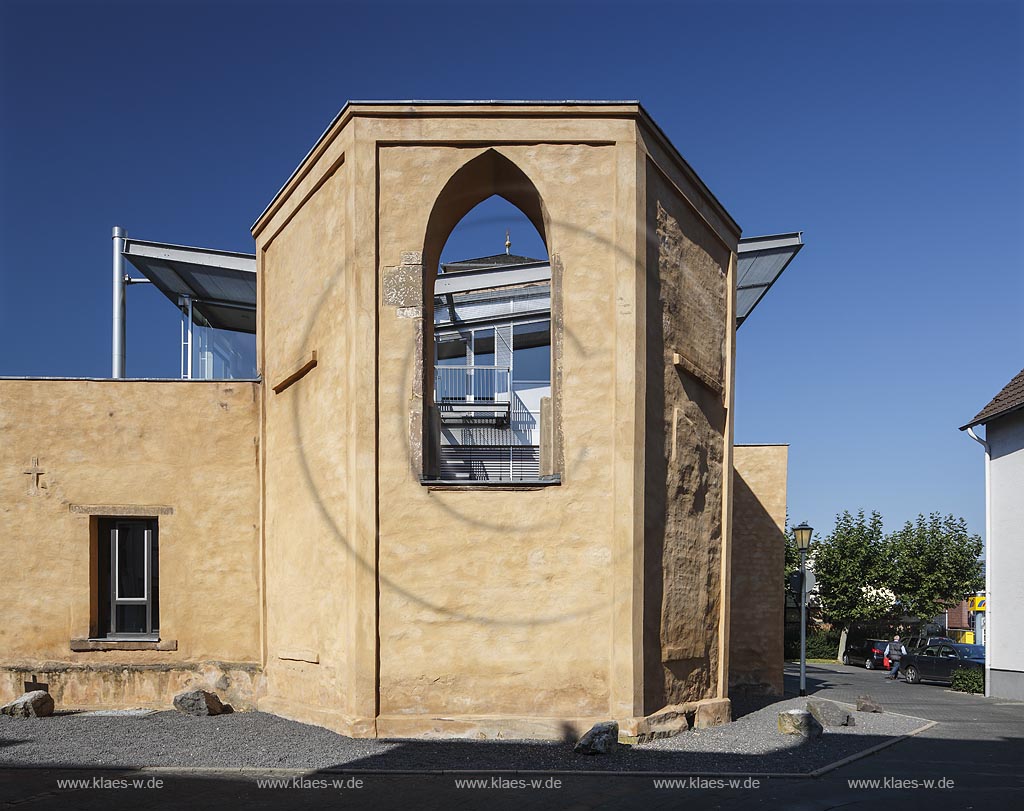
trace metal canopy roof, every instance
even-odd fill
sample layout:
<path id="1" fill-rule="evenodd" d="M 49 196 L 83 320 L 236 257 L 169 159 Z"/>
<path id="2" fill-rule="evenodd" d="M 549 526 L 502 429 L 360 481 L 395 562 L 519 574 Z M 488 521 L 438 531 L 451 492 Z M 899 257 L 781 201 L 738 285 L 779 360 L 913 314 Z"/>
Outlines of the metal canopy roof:
<path id="1" fill-rule="evenodd" d="M 745 238 L 740 240 L 737 251 L 737 328 L 742 324 L 803 246 L 801 232 Z"/>
<path id="2" fill-rule="evenodd" d="M 191 297 L 193 305 L 193 321 L 199 325 L 239 332 L 256 333 L 256 256 L 249 254 L 181 246 L 126 238 L 122 254 L 132 264 L 177 306 L 183 296 Z"/>
<path id="3" fill-rule="evenodd" d="M 178 307 L 182 296 L 191 297 L 193 305 L 193 321 L 201 325 L 238 332 L 256 333 L 256 256 L 252 254 L 206 249 L 126 238 L 122 254 Z M 737 275 L 737 328 L 746 319 L 803 246 L 801 231 L 784 234 L 744 238 L 739 241 Z M 439 277 L 435 294 L 462 292 L 496 283 L 492 271 L 469 271 L 458 274 L 461 279 Z M 550 265 L 539 262 L 504 268 L 500 275 L 517 278 L 501 278 L 500 283 L 519 283 L 550 278 Z"/>

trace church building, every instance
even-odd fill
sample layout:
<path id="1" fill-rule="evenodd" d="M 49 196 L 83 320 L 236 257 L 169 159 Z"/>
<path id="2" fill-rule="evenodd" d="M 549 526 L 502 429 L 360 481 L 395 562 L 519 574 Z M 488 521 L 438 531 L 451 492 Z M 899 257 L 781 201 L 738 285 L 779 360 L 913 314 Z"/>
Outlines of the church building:
<path id="1" fill-rule="evenodd" d="M 783 575 L 787 448 L 779 445 L 737 446 L 733 442 L 736 330 L 801 247 L 799 233 L 748 238 L 638 102 L 371 102 L 346 104 L 253 225 L 253 255 L 141 241 L 117 228 L 114 234 L 114 375 L 109 379 L 0 378 L 0 549 L 9 566 L 0 598 L 0 704 L 21 694 L 25 684 L 45 684 L 59 707 L 169 707 L 174 694 L 192 686 L 212 690 L 240 711 L 257 709 L 360 737 L 558 738 L 615 719 L 625 740 L 731 720 L 730 695 L 782 692 Z M 124 292 L 135 280 L 152 282 L 182 311 L 182 380 L 124 378 Z M 472 208 L 496 194 L 519 209 L 541 236 L 547 255 L 498 254 L 442 263 L 447 237 Z M 223 336 L 255 335 L 255 358 Z"/>

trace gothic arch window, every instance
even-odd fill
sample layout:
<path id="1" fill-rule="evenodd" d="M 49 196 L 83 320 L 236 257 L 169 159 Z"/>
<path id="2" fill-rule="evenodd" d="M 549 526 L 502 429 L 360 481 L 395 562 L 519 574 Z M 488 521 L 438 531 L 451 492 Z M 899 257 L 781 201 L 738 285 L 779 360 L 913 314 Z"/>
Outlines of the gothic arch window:
<path id="1" fill-rule="evenodd" d="M 431 394 L 426 423 L 426 482 L 532 483 L 556 480 L 551 469 L 552 373 L 552 279 L 545 238 L 545 214 L 538 190 L 515 165 L 491 149 L 459 170 L 447 184 L 432 212 L 423 256 L 428 275 L 429 314 L 424 369 L 430 369 L 425 389 Z M 524 248 L 512 251 L 512 238 L 505 229 L 515 233 L 515 244 Z"/>

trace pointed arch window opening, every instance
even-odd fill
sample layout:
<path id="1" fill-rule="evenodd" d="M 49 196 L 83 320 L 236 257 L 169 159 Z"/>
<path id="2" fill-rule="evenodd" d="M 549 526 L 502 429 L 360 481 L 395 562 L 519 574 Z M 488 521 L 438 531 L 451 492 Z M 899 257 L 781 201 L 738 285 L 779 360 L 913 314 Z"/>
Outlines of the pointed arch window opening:
<path id="1" fill-rule="evenodd" d="M 551 273 L 544 236 L 520 207 L 497 191 L 471 208 L 452 226 L 439 257 L 432 298 L 432 446 L 435 475 L 426 477 L 428 481 L 493 484 L 552 480 L 542 476 L 542 400 L 551 398 Z M 458 232 L 480 227 L 473 213 L 493 206 L 492 196 L 503 197 L 508 211 L 515 209 L 513 223 L 495 217 L 489 224 L 488 242 L 475 241 L 504 251 L 486 256 L 456 259 L 458 252 L 476 254 Z M 517 254 L 512 246 L 527 245 L 534 256 Z M 540 238 L 530 246 L 526 230 Z"/>

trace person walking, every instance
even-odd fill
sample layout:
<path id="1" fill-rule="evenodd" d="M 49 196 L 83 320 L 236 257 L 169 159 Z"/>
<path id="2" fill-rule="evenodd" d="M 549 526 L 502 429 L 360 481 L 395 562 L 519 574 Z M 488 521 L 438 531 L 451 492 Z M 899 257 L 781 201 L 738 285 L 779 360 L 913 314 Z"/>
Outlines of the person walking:
<path id="1" fill-rule="evenodd" d="M 906 654 L 906 648 L 900 640 L 900 636 L 896 634 L 886 647 L 883 655 L 889 658 L 891 666 L 890 675 L 886 677 L 894 680 L 898 679 L 900 663 L 902 656 Z"/>

